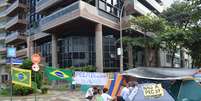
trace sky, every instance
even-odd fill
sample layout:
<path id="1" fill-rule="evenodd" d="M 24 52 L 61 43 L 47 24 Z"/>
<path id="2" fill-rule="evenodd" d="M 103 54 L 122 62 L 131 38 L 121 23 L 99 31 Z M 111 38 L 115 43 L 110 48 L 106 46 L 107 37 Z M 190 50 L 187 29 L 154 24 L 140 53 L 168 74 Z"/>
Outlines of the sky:
<path id="1" fill-rule="evenodd" d="M 162 0 L 162 2 L 163 2 L 165 7 L 169 7 L 175 0 Z"/>

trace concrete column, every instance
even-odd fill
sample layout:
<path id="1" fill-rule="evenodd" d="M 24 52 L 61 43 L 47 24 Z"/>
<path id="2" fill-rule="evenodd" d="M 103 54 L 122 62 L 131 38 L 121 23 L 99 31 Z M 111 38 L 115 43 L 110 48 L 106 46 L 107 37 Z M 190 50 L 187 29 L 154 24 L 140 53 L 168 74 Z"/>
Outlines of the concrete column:
<path id="1" fill-rule="evenodd" d="M 58 63 L 58 59 L 57 48 L 57 36 L 54 34 L 52 34 L 52 66 L 56 68 Z"/>
<path id="2" fill-rule="evenodd" d="M 34 51 L 33 48 L 34 50 L 34 44 L 30 37 L 27 37 L 27 55 L 30 59 Z"/>
<path id="3" fill-rule="evenodd" d="M 134 64 L 133 66 L 133 48 L 130 44 L 128 47 L 128 60 L 129 68 L 133 68 Z"/>
<path id="4" fill-rule="evenodd" d="M 99 72 L 103 72 L 103 37 L 102 24 L 97 24 L 95 28 L 95 35 L 96 49 L 96 71 Z"/>

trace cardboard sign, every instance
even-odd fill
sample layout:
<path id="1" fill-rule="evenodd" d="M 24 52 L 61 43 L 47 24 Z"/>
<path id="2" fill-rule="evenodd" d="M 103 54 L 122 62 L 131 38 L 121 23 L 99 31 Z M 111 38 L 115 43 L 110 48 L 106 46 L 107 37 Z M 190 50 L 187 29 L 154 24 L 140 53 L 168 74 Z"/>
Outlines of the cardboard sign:
<path id="1" fill-rule="evenodd" d="M 147 97 L 160 97 L 164 95 L 164 92 L 161 84 L 146 84 L 148 85 L 144 85 L 143 88 L 144 96 Z"/>
<path id="2" fill-rule="evenodd" d="M 75 72 L 75 75 L 74 80 L 75 80 L 77 84 L 88 85 L 102 85 L 103 86 L 107 83 L 108 79 L 107 74 L 103 73 L 91 72 Z"/>

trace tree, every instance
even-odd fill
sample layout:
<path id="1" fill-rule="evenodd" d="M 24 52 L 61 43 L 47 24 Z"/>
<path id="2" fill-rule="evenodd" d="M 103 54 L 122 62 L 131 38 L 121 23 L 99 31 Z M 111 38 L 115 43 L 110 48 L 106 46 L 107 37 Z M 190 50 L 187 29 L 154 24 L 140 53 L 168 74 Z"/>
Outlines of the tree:
<path id="1" fill-rule="evenodd" d="M 180 48 L 181 63 L 181 67 L 185 66 L 184 65 L 184 60 L 183 47 L 184 47 L 190 50 L 191 54 L 192 57 L 193 53 L 199 54 L 198 53 L 197 49 L 196 52 L 193 47 L 196 45 L 196 42 L 191 38 L 198 34 L 193 34 L 196 33 L 200 33 L 198 32 L 194 32 L 196 28 L 191 28 L 193 27 L 197 27 L 198 22 L 199 24 L 201 13 L 200 4 L 201 4 L 200 0 L 185 0 L 182 2 L 178 2 L 178 1 L 171 5 L 171 7 L 164 11 L 160 16 L 166 19 L 167 20 L 169 25 L 173 27 L 171 28 L 177 29 L 174 35 L 175 37 L 173 38 L 179 38 L 180 41 L 178 42 L 176 42 L 178 40 L 175 40 L 175 42 L 180 44 L 177 44 Z M 199 35 L 196 37 L 199 38 Z M 191 44 L 192 46 L 189 45 Z"/>
<path id="2" fill-rule="evenodd" d="M 164 32 L 163 32 L 159 35 L 157 36 L 160 37 L 161 41 L 161 45 L 163 50 L 165 50 L 169 53 L 171 53 L 171 67 L 174 67 L 174 63 L 175 53 L 178 51 L 179 47 L 177 46 L 181 46 L 181 45 L 183 42 L 184 37 L 185 37 L 183 33 L 183 29 L 182 31 L 181 29 L 170 26 L 166 26 L 166 28 Z"/>
<path id="3" fill-rule="evenodd" d="M 192 21 L 192 14 L 193 16 L 192 10 L 193 8 L 189 2 L 187 1 L 182 2 L 176 1 L 176 2 L 172 4 L 170 8 L 169 8 L 163 12 L 162 11 L 161 16 L 167 20 L 170 25 L 171 26 L 177 29 L 177 30 L 179 29 L 180 31 L 176 31 L 175 33 L 175 34 L 180 36 L 181 34 L 185 34 L 181 36 L 185 36 L 186 32 L 187 30 L 188 32 L 188 27 L 191 25 Z M 180 50 L 180 60 L 181 58 L 180 65 L 182 67 L 184 67 L 184 58 L 183 45 L 181 41 L 180 44 L 176 44 L 179 46 Z M 176 32 L 180 32 L 178 33 L 176 33 Z"/>
<path id="4" fill-rule="evenodd" d="M 159 17 L 147 15 L 145 16 L 131 17 L 131 20 L 130 18 L 129 23 L 131 26 L 136 25 L 140 28 L 144 35 L 142 36 L 136 37 L 131 39 L 127 38 L 125 39 L 130 39 L 126 41 L 131 44 L 129 45 L 135 46 L 139 46 L 144 48 L 145 50 L 145 66 L 151 66 L 151 63 L 153 59 L 153 55 L 152 54 L 151 49 L 155 49 L 158 50 L 160 46 L 159 36 L 158 38 L 157 35 L 158 34 L 164 31 L 165 27 L 165 20 Z"/>

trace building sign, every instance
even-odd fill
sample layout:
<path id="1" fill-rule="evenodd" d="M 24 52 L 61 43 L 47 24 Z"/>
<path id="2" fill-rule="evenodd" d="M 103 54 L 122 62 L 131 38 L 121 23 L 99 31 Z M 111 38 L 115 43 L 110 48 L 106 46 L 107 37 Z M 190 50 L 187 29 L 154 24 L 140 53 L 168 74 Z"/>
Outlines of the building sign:
<path id="1" fill-rule="evenodd" d="M 16 48 L 7 48 L 7 56 L 8 58 L 15 57 L 16 57 Z"/>
<path id="2" fill-rule="evenodd" d="M 145 84 L 147 85 L 143 85 L 143 90 L 145 98 L 146 97 L 160 97 L 164 95 L 164 92 L 161 84 Z"/>
<path id="3" fill-rule="evenodd" d="M 75 80 L 77 84 L 88 85 L 105 85 L 107 83 L 108 79 L 107 74 L 103 73 L 91 72 L 75 72 L 74 79 Z"/>

